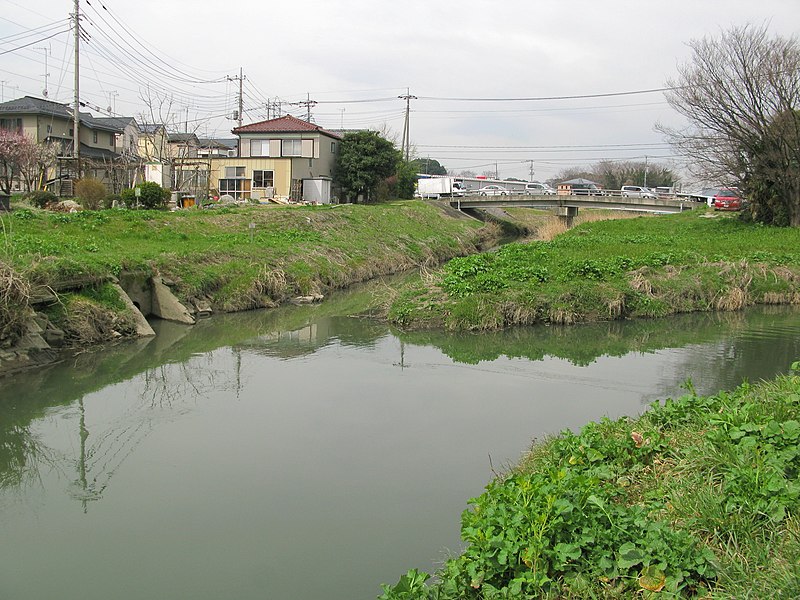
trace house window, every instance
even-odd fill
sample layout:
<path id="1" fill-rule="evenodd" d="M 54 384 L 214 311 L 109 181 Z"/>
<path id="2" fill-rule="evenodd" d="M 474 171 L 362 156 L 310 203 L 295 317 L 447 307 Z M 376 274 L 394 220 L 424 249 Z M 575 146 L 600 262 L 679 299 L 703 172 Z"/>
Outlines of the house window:
<path id="1" fill-rule="evenodd" d="M 269 140 L 251 140 L 251 149 L 250 156 L 257 156 L 270 157 L 270 147 Z"/>
<path id="2" fill-rule="evenodd" d="M 2 118 L 0 121 L 0 129 L 12 131 L 22 132 L 23 128 L 22 122 L 22 118 Z"/>
<path id="3" fill-rule="evenodd" d="M 238 200 L 248 198 L 250 193 L 250 181 L 246 179 L 219 179 L 219 191 L 221 195 L 229 195 Z"/>
<path id="4" fill-rule="evenodd" d="M 298 157 L 302 155 L 302 140 L 282 140 L 282 156 L 287 157 L 291 157 L 296 156 Z"/>
<path id="5" fill-rule="evenodd" d="M 331 152 L 332 154 L 335 153 L 336 149 L 336 145 L 335 142 L 331 142 Z"/>
<path id="6" fill-rule="evenodd" d="M 229 166 L 225 168 L 225 179 L 238 178 L 243 178 L 245 175 L 245 167 L 241 166 Z"/>
<path id="7" fill-rule="evenodd" d="M 49 134 L 47 135 L 52 134 L 52 126 L 51 124 L 47 124 L 46 127 L 46 133 Z"/>
<path id="8" fill-rule="evenodd" d="M 98 135 L 97 131 L 93 131 L 93 143 L 97 143 L 98 141 Z"/>
<path id="9" fill-rule="evenodd" d="M 253 188 L 259 188 L 274 187 L 274 172 L 271 170 L 253 170 Z"/>
<path id="10" fill-rule="evenodd" d="M 109 144 L 112 148 L 114 146 L 115 142 L 115 134 L 111 133 L 109 135 Z"/>

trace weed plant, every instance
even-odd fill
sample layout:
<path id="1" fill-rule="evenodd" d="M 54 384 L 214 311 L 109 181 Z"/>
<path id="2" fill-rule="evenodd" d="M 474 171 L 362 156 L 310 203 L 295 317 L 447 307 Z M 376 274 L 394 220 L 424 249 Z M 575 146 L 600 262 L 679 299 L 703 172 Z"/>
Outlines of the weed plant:
<path id="1" fill-rule="evenodd" d="M 590 423 L 577 434 L 567 431 L 534 447 L 517 468 L 493 481 L 462 515 L 462 538 L 469 544 L 462 555 L 449 559 L 427 586 L 429 575 L 412 569 L 394 586 L 385 586 L 381 600 L 419 599 L 614 598 L 696 597 L 711 598 L 800 598 L 800 485 L 796 482 L 800 461 L 800 363 L 794 363 L 791 375 L 702 398 L 691 391 L 682 398 L 654 404 L 641 418 Z"/>

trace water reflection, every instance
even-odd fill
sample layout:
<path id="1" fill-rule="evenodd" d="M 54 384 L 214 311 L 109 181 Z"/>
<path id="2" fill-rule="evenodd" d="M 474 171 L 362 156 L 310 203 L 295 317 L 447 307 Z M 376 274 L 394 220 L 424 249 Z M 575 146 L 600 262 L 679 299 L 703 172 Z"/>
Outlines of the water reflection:
<path id="1" fill-rule="evenodd" d="M 238 395 L 242 386 L 242 353 L 291 360 L 309 356 L 334 344 L 370 349 L 386 338 L 396 334 L 398 350 L 393 364 L 403 370 L 411 366 L 406 357 L 406 347 L 429 347 L 437 349 L 457 363 L 473 366 L 503 358 L 541 361 L 552 356 L 582 367 L 606 357 L 620 357 L 630 353 L 652 353 L 672 348 L 683 348 L 681 361 L 641 402 L 646 403 L 668 390 L 675 391 L 675 369 L 685 372 L 683 379 L 703 379 L 703 394 L 737 385 L 743 379 L 767 379 L 785 370 L 800 353 L 800 311 L 787 307 L 768 307 L 734 313 L 681 315 L 667 320 L 620 321 L 566 327 L 548 326 L 476 334 L 435 331 L 392 333 L 385 324 L 359 317 L 327 316 L 317 306 L 217 316 L 192 328 L 165 322 L 155 322 L 158 336 L 68 357 L 60 364 L 0 381 L 0 487 L 12 487 L 37 478 L 37 472 L 42 466 L 77 471 L 72 494 L 84 504 L 101 497 L 115 471 L 160 420 L 180 415 L 210 391 L 233 390 Z M 79 419 L 74 436 L 79 450 L 72 469 L 65 468 L 70 459 L 49 447 L 29 430 L 29 424 L 53 407 L 77 402 Z M 83 399 L 86 394 L 136 377 L 136 397 L 116 419 L 106 422 L 101 430 L 87 424 Z M 219 368 L 209 352 L 227 344 L 234 355 L 233 368 Z M 614 386 L 636 377 L 620 373 Z M 602 380 L 586 381 L 587 385 L 603 386 Z M 367 305 L 346 301 L 349 307 L 362 308 Z M 547 373 L 538 372 L 535 377 L 548 378 Z"/>
<path id="2" fill-rule="evenodd" d="M 253 589 L 232 595 L 242 598 L 373 598 L 380 581 L 395 580 L 407 567 L 431 568 L 443 545 L 456 546 L 458 513 L 498 467 L 518 456 L 532 437 L 579 426 L 602 415 L 636 414 L 650 400 L 680 392 L 680 382 L 691 377 L 702 394 L 784 372 L 800 354 L 800 311 L 771 307 L 719 315 L 686 315 L 663 321 L 614 322 L 573 327 L 535 327 L 495 333 L 396 332 L 380 322 L 354 316 L 369 306 L 370 293 L 360 300 L 348 295 L 320 306 L 219 316 L 190 328 L 157 322 L 158 337 L 74 355 L 46 369 L 0 380 L 0 509 L 20 498 L 20 512 L 12 519 L 0 510 L 0 533 L 17 551 L 0 551 L 0 562 L 25 570 L 25 559 L 35 562 L 41 549 L 28 541 L 31 529 L 66 544 L 71 534 L 92 541 L 83 562 L 105 564 L 106 592 L 129 567 L 109 557 L 121 536 L 143 538 L 128 549 L 158 573 L 147 586 L 153 597 L 166 597 L 163 587 L 191 579 L 192 565 L 162 569 L 151 545 L 170 547 L 167 562 L 183 552 L 205 565 L 206 575 L 197 575 L 197 598 L 223 597 L 227 574 L 240 573 Z M 209 562 L 202 546 L 219 544 L 226 555 Z M 309 551 L 320 556 L 313 579 L 305 574 Z M 353 576 L 360 573 L 362 594 L 353 592 Z M 77 584 L 74 593 L 55 594 L 62 598 L 83 597 Z M 52 576 L 54 591 L 69 572 Z M 57 552 L 44 565 L 56 571 Z M 38 597 L 53 596 L 42 586 Z"/>

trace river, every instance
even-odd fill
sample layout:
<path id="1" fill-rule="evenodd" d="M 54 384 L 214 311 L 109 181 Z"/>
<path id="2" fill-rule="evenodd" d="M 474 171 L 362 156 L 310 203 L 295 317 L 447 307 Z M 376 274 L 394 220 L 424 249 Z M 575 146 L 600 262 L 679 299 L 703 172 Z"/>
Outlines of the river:
<path id="1" fill-rule="evenodd" d="M 460 514 L 494 474 L 517 460 L 534 439 L 607 416 L 637 415 L 656 399 L 681 395 L 688 379 L 699 393 L 709 393 L 785 372 L 800 355 L 800 310 L 772 306 L 739 313 L 686 315 L 664 320 L 607 323 L 569 327 L 535 327 L 490 334 L 400 333 L 367 318 L 349 317 L 359 305 L 358 294 L 342 294 L 318 306 L 216 316 L 191 328 L 157 321 L 157 337 L 78 354 L 41 371 L 0 378 L 0 597 L 16 600 L 183 599 L 355 600 L 376 598 L 380 583 L 393 583 L 410 567 L 431 571 L 459 547 Z"/>

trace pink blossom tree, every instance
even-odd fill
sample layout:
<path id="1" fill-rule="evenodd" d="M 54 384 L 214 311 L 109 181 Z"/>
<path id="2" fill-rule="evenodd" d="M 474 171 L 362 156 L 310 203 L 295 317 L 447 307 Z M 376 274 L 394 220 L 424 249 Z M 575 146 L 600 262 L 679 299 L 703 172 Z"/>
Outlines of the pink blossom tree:
<path id="1" fill-rule="evenodd" d="M 15 179 L 20 175 L 23 164 L 31 151 L 31 146 L 36 146 L 28 137 L 21 133 L 4 129 L 0 129 L 0 191 L 6 194 L 10 194 Z"/>

